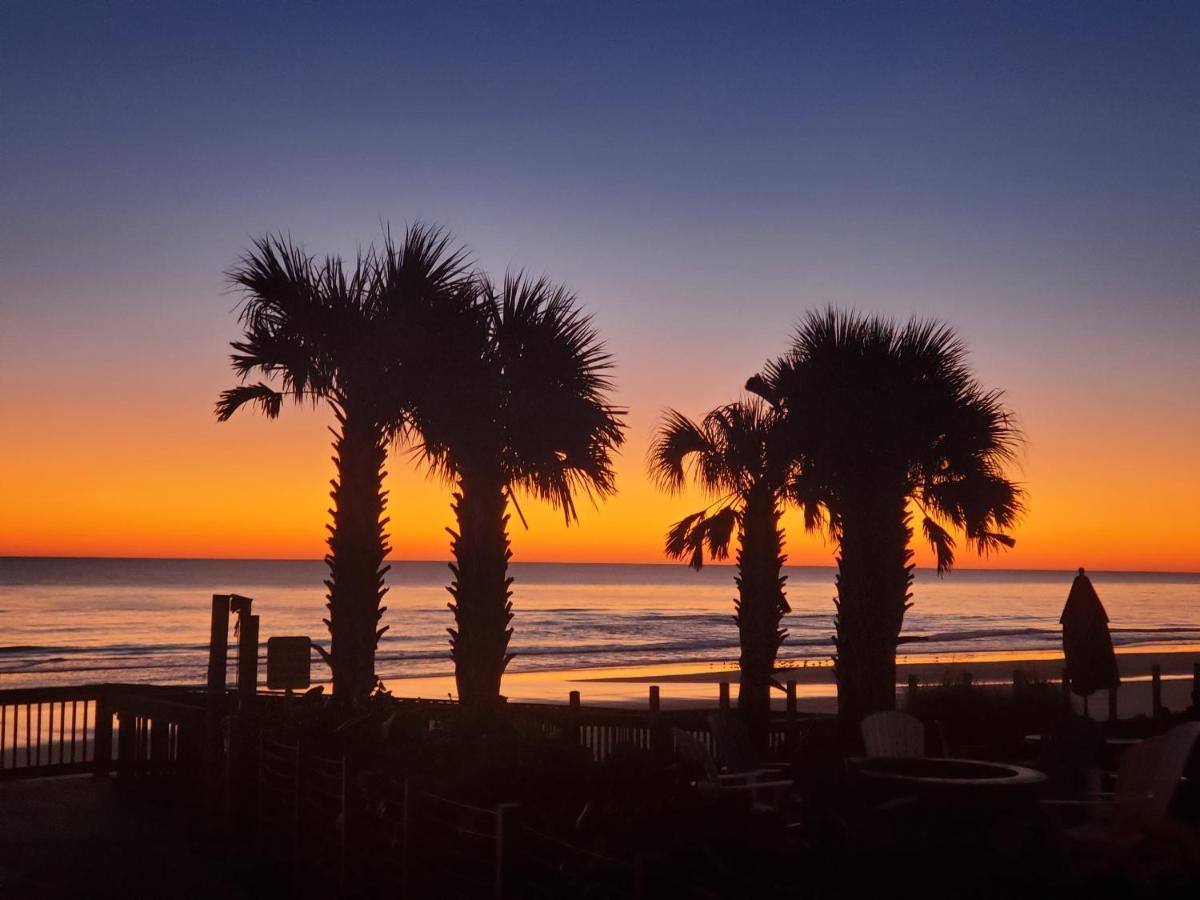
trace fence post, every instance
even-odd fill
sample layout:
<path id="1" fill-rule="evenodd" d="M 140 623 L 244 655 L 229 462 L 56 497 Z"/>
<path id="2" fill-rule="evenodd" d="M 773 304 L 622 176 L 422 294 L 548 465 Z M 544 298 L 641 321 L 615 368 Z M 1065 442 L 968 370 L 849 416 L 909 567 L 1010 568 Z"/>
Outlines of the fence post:
<path id="1" fill-rule="evenodd" d="M 230 808 L 227 812 L 243 838 L 248 838 L 253 817 L 250 813 L 256 806 L 258 732 L 256 694 L 258 676 L 259 616 L 239 613 L 240 625 L 237 666 L 237 687 L 238 699 L 237 714 L 231 718 L 230 750 L 231 760 Z M 248 611 L 250 601 L 246 599 L 245 607 Z"/>
<path id="2" fill-rule="evenodd" d="M 730 686 L 728 681 L 723 681 L 719 683 L 719 709 L 722 711 L 728 711 L 730 708 Z"/>
<path id="3" fill-rule="evenodd" d="M 411 842 L 412 814 L 411 805 L 413 797 L 412 791 L 411 776 L 405 776 L 403 782 L 402 835 L 402 842 L 400 852 L 400 875 L 399 896 L 406 899 L 412 896 L 410 892 L 410 866 L 411 862 L 410 847 Z"/>
<path id="4" fill-rule="evenodd" d="M 93 741 L 93 751 L 94 771 L 96 775 L 107 774 L 111 770 L 113 729 L 112 719 L 113 715 L 112 707 L 106 690 L 97 696 L 94 706 Z"/>
<path id="5" fill-rule="evenodd" d="M 507 896 L 516 896 L 513 883 L 513 876 L 517 830 L 517 820 L 519 805 L 514 803 L 503 803 L 496 806 L 495 865 L 494 900 L 503 900 Z"/>
<path id="6" fill-rule="evenodd" d="M 228 595 L 212 595 L 209 656 L 207 675 L 207 695 L 205 729 L 203 749 L 203 761 L 209 809 L 215 814 L 221 801 L 221 780 L 224 768 L 223 763 L 224 742 L 223 721 L 225 713 L 228 652 L 228 632 L 230 599 Z"/>
<path id="7" fill-rule="evenodd" d="M 1061 689 L 1064 696 L 1069 697 L 1070 693 L 1071 684 L 1068 672 L 1068 670 L 1064 668 L 1061 673 Z"/>
<path id="8" fill-rule="evenodd" d="M 664 739 L 660 717 L 660 688 L 656 685 L 651 685 L 648 690 L 648 698 L 650 745 L 651 752 L 657 757 L 665 756 L 667 743 Z"/>
<path id="9" fill-rule="evenodd" d="M 137 759 L 137 717 L 126 710 L 117 709 L 118 734 L 117 739 L 117 770 L 119 775 L 126 775 L 134 772 Z"/>
<path id="10" fill-rule="evenodd" d="M 907 679 L 907 701 L 911 704 L 915 699 L 918 689 L 918 680 L 916 674 L 910 673 Z"/>
<path id="11" fill-rule="evenodd" d="M 1191 695 L 1192 706 L 1194 711 L 1200 712 L 1200 663 L 1193 662 L 1193 685 Z"/>
<path id="12" fill-rule="evenodd" d="M 1161 672 L 1161 666 L 1158 664 L 1153 664 L 1151 673 L 1152 704 L 1152 711 L 1153 717 L 1157 718 L 1165 712 L 1162 703 Z"/>
<path id="13" fill-rule="evenodd" d="M 798 741 L 796 681 L 789 680 L 785 683 L 786 697 L 786 747 L 790 758 L 795 758 L 799 750 Z"/>
<path id="14" fill-rule="evenodd" d="M 258 676 L 259 628 L 260 617 L 255 614 L 241 617 L 238 651 L 238 686 L 239 712 L 243 714 L 252 711 L 256 696 Z"/>
<path id="15" fill-rule="evenodd" d="M 1118 688 L 1113 687 L 1108 690 L 1108 721 L 1116 721 L 1118 718 L 1118 697 L 1117 692 Z"/>
<path id="16" fill-rule="evenodd" d="M 580 727 L 579 723 L 581 702 L 581 696 L 579 690 L 573 690 L 569 692 L 568 717 L 568 733 L 569 739 L 577 746 L 581 743 Z"/>
<path id="17" fill-rule="evenodd" d="M 169 752 L 169 723 L 165 720 L 156 718 L 149 721 L 150 737 L 150 758 L 149 767 L 152 772 L 161 773 L 169 770 L 171 764 L 168 758 Z"/>

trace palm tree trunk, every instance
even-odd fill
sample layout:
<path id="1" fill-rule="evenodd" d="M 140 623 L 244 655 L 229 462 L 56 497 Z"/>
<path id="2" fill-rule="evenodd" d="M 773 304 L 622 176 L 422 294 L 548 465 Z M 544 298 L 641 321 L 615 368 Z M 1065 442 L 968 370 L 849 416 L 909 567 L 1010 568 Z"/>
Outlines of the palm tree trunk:
<path id="1" fill-rule="evenodd" d="M 450 567 L 455 577 L 449 589 L 454 601 L 449 605 L 455 616 L 457 629 L 450 629 L 451 648 L 460 703 L 476 710 L 493 708 L 499 701 L 502 675 L 511 657 L 508 646 L 512 631 L 511 579 L 506 572 L 511 553 L 507 532 L 507 502 L 498 466 L 491 463 L 463 469 L 453 505 L 459 531 L 451 531 L 454 562 Z"/>
<path id="2" fill-rule="evenodd" d="M 861 720 L 872 712 L 895 709 L 895 656 L 904 615 L 909 605 L 912 576 L 911 551 L 908 547 L 912 534 L 903 491 L 880 494 L 860 494 L 845 503 L 842 513 L 842 531 L 838 561 L 835 671 L 837 676 L 840 730 L 843 740 L 856 744 Z"/>
<path id="3" fill-rule="evenodd" d="M 334 443 L 336 476 L 333 481 L 329 552 L 325 559 L 331 573 L 327 581 L 329 618 L 325 620 L 331 635 L 330 661 L 335 701 L 343 707 L 359 707 L 369 698 L 377 682 L 374 665 L 377 643 L 384 630 L 378 624 L 384 610 L 380 603 L 385 592 L 383 561 L 389 550 L 385 528 L 386 493 L 381 490 L 387 449 L 383 429 L 368 411 L 345 404 L 334 408 L 339 427 Z"/>
<path id="4" fill-rule="evenodd" d="M 779 512 L 770 491 L 755 489 L 749 496 L 743 513 L 737 557 L 739 598 L 735 601 L 735 621 L 739 630 L 740 652 L 740 677 L 738 709 L 759 751 L 765 750 L 769 719 L 771 681 L 777 652 L 787 633 L 779 627 L 783 615 L 790 611 L 783 589 L 786 578 L 779 575 L 785 557 L 781 554 L 782 537 L 779 527 Z"/>

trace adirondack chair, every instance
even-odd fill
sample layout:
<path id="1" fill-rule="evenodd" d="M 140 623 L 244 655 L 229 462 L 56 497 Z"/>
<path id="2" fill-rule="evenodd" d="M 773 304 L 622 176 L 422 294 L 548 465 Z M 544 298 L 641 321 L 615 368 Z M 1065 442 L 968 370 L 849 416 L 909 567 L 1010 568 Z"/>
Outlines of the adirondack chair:
<path id="1" fill-rule="evenodd" d="M 861 730 L 864 742 L 866 755 L 870 757 L 904 757 L 913 758 L 925 756 L 925 729 L 920 720 L 906 713 L 895 711 L 884 711 L 871 714 L 864 718 L 861 724 Z"/>
<path id="2" fill-rule="evenodd" d="M 722 773 L 708 748 L 691 734 L 675 727 L 672 731 L 676 752 L 681 759 L 696 775 L 696 787 L 702 792 L 714 795 L 745 796 L 756 811 L 777 811 L 782 800 L 794 785 L 791 780 L 769 779 L 770 771 L 762 769 Z"/>
<path id="3" fill-rule="evenodd" d="M 1200 723 L 1190 722 L 1176 727 L 1164 734 L 1147 740 L 1127 750 L 1122 758 L 1117 775 L 1115 793 L 1098 794 L 1081 801 L 1045 800 L 1043 805 L 1054 812 L 1073 807 L 1087 807 L 1093 809 L 1093 816 L 1083 824 L 1063 829 L 1067 843 L 1107 850 L 1132 850 L 1148 842 L 1179 841 L 1185 854 L 1194 855 L 1200 853 L 1200 841 L 1184 826 L 1171 819 L 1170 808 L 1200 736 Z"/>
<path id="4" fill-rule="evenodd" d="M 706 720 L 715 745 L 717 763 L 723 772 L 740 773 L 758 771 L 773 773 L 775 777 L 781 777 L 789 771 L 789 764 L 766 762 L 756 750 L 750 735 L 741 719 L 733 712 L 723 711 L 707 715 Z"/>

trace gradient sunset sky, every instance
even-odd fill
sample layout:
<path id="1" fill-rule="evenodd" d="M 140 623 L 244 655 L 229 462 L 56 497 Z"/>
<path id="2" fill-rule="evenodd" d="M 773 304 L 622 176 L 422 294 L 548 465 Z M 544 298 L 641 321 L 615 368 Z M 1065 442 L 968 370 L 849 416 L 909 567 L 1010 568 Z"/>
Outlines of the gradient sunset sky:
<path id="1" fill-rule="evenodd" d="M 320 557 L 331 466 L 326 414 L 289 407 L 277 423 L 247 415 L 218 425 L 212 404 L 231 380 L 226 351 L 238 328 L 222 275 L 254 236 L 281 229 L 316 252 L 348 252 L 416 219 L 448 225 L 492 273 L 523 266 L 572 285 L 617 357 L 618 402 L 629 407 L 630 440 L 619 464 L 621 494 L 567 530 L 553 511 L 525 503 L 531 529 L 513 528 L 516 560 L 660 561 L 663 531 L 699 501 L 658 494 L 644 474 L 649 432 L 667 405 L 694 416 L 736 397 L 747 376 L 781 350 L 802 311 L 829 303 L 876 313 L 944 317 L 967 339 L 981 381 L 1004 390 L 1029 439 L 1018 473 L 1031 503 L 1012 553 L 963 566 L 1200 570 L 1200 5 L 1187 3 L 344 3 L 10 3 L 0 11 L 0 381 L 0 555 Z M 398 457 L 390 464 L 395 558 L 446 559 L 449 492 Z M 826 565 L 832 549 L 790 523 L 791 562 Z"/>

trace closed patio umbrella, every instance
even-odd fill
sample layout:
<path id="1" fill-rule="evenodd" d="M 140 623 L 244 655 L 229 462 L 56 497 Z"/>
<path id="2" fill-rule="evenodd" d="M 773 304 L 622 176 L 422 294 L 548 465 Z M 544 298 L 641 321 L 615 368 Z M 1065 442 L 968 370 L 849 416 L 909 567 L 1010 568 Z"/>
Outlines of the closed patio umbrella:
<path id="1" fill-rule="evenodd" d="M 1119 686 L 1119 674 L 1105 610 L 1090 580 L 1081 567 L 1072 586 L 1061 616 L 1063 646 L 1067 673 L 1074 693 L 1085 698 L 1097 690 L 1114 689 Z"/>

